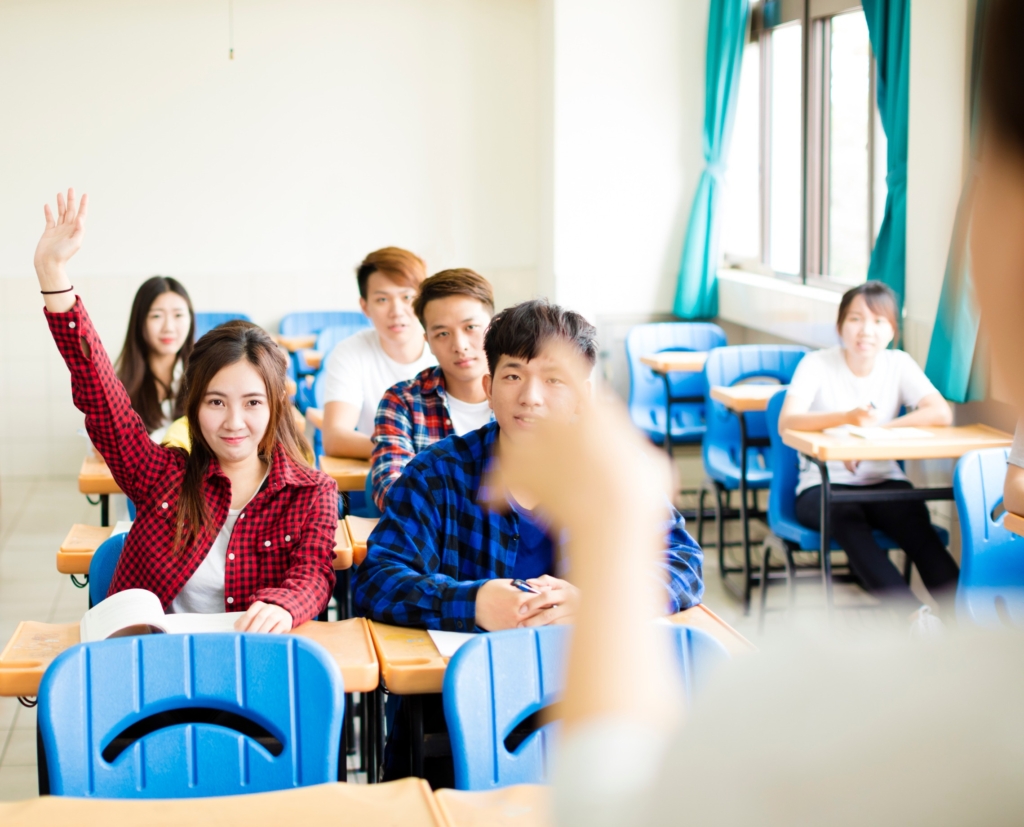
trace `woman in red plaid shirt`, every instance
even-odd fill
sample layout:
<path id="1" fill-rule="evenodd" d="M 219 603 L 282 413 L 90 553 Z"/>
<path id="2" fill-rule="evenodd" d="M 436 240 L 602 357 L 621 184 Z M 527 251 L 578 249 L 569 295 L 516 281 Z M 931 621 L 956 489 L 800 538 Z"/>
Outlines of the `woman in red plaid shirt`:
<path id="1" fill-rule="evenodd" d="M 155 445 L 135 411 L 79 298 L 74 293 L 64 267 L 81 246 L 87 209 L 86 195 L 76 209 L 73 189 L 65 198 L 59 194 L 57 220 L 45 206 L 46 225 L 34 261 L 53 337 L 71 372 L 74 403 L 86 415 L 86 428 L 122 490 L 136 503 L 138 513 L 111 583 L 110 593 L 130 588 L 144 588 L 158 595 L 166 611 L 246 611 L 235 627 L 242 632 L 284 632 L 316 616 L 326 605 L 334 588 L 333 552 L 337 518 L 337 488 L 329 477 L 308 467 L 302 456 L 303 439 L 288 412 L 285 389 L 285 360 L 264 330 L 246 322 L 231 322 L 210 332 L 195 345 L 184 376 L 185 410 L 192 436 L 192 452 Z"/>

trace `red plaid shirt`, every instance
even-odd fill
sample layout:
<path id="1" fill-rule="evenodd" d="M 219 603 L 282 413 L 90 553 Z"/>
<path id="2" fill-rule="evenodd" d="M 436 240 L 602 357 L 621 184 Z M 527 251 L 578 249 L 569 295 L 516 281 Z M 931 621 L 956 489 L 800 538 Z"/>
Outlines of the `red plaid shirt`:
<path id="1" fill-rule="evenodd" d="M 178 495 L 184 478 L 186 454 L 153 443 L 119 379 L 80 298 L 68 313 L 46 313 L 53 337 L 71 372 L 74 404 L 84 413 L 87 431 L 106 461 L 118 485 L 134 502 L 138 512 L 112 580 L 110 593 L 140 587 L 156 594 L 166 610 L 206 556 L 227 516 L 231 498 L 231 484 L 214 459 L 203 483 L 211 522 L 180 556 L 172 553 Z M 330 599 L 336 578 L 332 567 L 337 523 L 337 486 L 327 475 L 293 462 L 282 449 L 274 452 L 267 482 L 240 514 L 229 542 L 225 576 L 225 611 L 245 610 L 254 600 L 275 604 L 290 612 L 295 626 L 316 617 Z M 82 343 L 87 343 L 91 356 L 84 356 Z"/>

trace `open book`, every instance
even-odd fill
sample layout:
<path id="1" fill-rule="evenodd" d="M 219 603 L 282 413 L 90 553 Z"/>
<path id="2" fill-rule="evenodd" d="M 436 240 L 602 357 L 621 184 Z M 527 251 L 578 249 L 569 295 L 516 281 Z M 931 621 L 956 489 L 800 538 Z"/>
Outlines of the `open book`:
<path id="1" fill-rule="evenodd" d="M 869 440 L 888 441 L 907 439 L 925 439 L 933 437 L 930 432 L 912 427 L 894 427 L 890 428 L 849 426 L 847 431 L 850 435 Z"/>
<path id="2" fill-rule="evenodd" d="M 234 624 L 245 613 L 239 612 L 211 614 L 184 613 L 176 614 L 165 614 L 158 597 L 151 592 L 141 589 L 129 589 L 110 596 L 89 610 L 80 621 L 80 638 L 82 642 L 102 640 L 109 638 L 156 633 L 169 633 L 174 634 L 234 631 Z"/>

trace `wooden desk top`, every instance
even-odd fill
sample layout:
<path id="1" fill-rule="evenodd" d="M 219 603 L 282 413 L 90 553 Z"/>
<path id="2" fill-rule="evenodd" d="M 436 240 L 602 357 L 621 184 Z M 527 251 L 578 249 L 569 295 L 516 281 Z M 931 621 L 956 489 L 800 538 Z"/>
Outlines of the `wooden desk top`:
<path id="1" fill-rule="evenodd" d="M 347 458 L 332 457 L 324 455 L 320 459 L 320 469 L 337 481 L 339 491 L 364 491 L 366 478 L 370 471 L 370 464 L 367 460 Z"/>
<path id="2" fill-rule="evenodd" d="M 785 390 L 787 386 L 775 384 L 744 384 L 732 386 L 715 386 L 710 389 L 711 398 L 723 404 L 726 408 L 738 412 L 760 412 L 766 410 L 770 399 L 781 390 Z"/>
<path id="3" fill-rule="evenodd" d="M 452 789 L 441 789 L 435 792 L 435 799 L 449 827 L 548 827 L 555 822 L 551 813 L 551 788 L 544 785 L 517 785 L 496 790 L 480 791 L 460 791 Z"/>
<path id="4" fill-rule="evenodd" d="M 300 354 L 308 366 L 314 370 L 319 370 L 322 364 L 324 354 L 321 352 L 311 348 L 302 348 Z"/>
<path id="5" fill-rule="evenodd" d="M 803 453 L 821 460 L 900 460 L 958 458 L 969 451 L 986 448 L 1009 447 L 1012 443 L 1012 435 L 978 424 L 960 427 L 918 428 L 933 434 L 932 438 L 915 438 L 886 441 L 875 441 L 848 435 L 840 435 L 787 429 L 781 433 L 785 444 Z"/>
<path id="6" fill-rule="evenodd" d="M 279 344 L 292 353 L 315 346 L 317 338 L 316 334 L 288 336 L 278 334 L 273 337 Z"/>
<path id="7" fill-rule="evenodd" d="M 122 493 L 104 460 L 95 454 L 90 454 L 84 458 L 78 478 L 79 491 L 84 494 L 95 495 L 100 494 L 115 494 Z"/>
<path id="8" fill-rule="evenodd" d="M 1004 519 L 1004 525 L 1006 529 L 1015 534 L 1020 536 L 1024 536 L 1024 517 L 1011 512 L 1006 512 Z"/>
<path id="9" fill-rule="evenodd" d="M 391 692 L 400 695 L 441 693 L 448 658 L 442 657 L 426 630 L 388 625 L 372 621 L 368 622 L 380 665 L 383 682 Z M 735 655 L 756 651 L 756 647 L 708 608 L 700 604 L 669 617 L 670 622 L 696 627 L 710 634 L 723 644 L 730 654 Z"/>
<path id="10" fill-rule="evenodd" d="M 355 565 L 360 564 L 365 558 L 367 551 L 368 538 L 379 521 L 379 518 L 367 518 L 348 515 L 344 518 L 353 551 Z"/>
<path id="11" fill-rule="evenodd" d="M 0 696 L 36 696 L 44 672 L 54 658 L 80 641 L 79 623 L 49 624 L 24 620 L 18 625 L 13 636 L 0 653 Z M 368 692 L 376 688 L 379 681 L 379 666 L 366 619 L 356 618 L 337 622 L 309 621 L 291 632 L 316 641 L 326 648 L 338 663 L 343 676 L 346 692 Z"/>
<path id="12" fill-rule="evenodd" d="M 57 571 L 63 574 L 83 575 L 88 574 L 91 560 L 96 550 L 112 534 L 113 526 L 102 527 L 80 524 L 74 524 L 60 546 L 56 558 Z M 335 536 L 335 550 L 334 570 L 346 570 L 353 565 L 353 548 L 348 529 L 343 520 L 339 520 Z M 364 544 L 360 561 L 365 555 L 365 544 Z"/>
<path id="13" fill-rule="evenodd" d="M 642 356 L 640 362 L 652 368 L 656 373 L 663 374 L 675 372 L 697 373 L 703 370 L 708 356 L 708 352 L 686 351 L 668 351 L 660 353 Z"/>
<path id="14" fill-rule="evenodd" d="M 17 802 L 0 802 L 0 822 L 7 827 L 39 827 L 43 825 L 72 824 L 76 827 L 110 827 L 117 824 L 130 824 L 139 827 L 224 827 L 237 824 L 322 824 L 336 817 L 341 824 L 357 827 L 447 827 L 427 782 L 417 778 L 404 779 L 373 785 L 334 783 L 266 793 L 217 797 L 166 800 L 127 799 L 91 799 L 72 797 L 48 796 Z"/>

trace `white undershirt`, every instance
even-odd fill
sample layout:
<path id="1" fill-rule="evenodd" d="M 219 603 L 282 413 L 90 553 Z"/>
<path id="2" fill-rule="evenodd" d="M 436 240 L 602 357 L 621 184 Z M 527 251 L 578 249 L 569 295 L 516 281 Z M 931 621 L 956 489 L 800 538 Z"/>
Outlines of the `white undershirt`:
<path id="1" fill-rule="evenodd" d="M 230 509 L 222 527 L 205 558 L 170 605 L 167 613 L 195 613 L 212 614 L 225 612 L 225 571 L 227 555 L 233 529 L 240 514 L 253 498 L 249 499 L 240 509 Z M 266 475 L 256 490 L 257 494 L 266 480 Z"/>
<path id="2" fill-rule="evenodd" d="M 492 413 L 487 399 L 479 403 L 468 403 L 457 399 L 448 393 L 447 398 L 450 417 L 455 434 L 460 436 L 487 425 L 492 419 Z"/>

